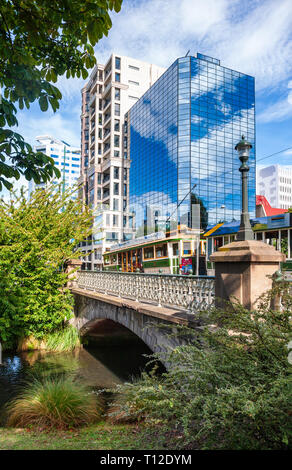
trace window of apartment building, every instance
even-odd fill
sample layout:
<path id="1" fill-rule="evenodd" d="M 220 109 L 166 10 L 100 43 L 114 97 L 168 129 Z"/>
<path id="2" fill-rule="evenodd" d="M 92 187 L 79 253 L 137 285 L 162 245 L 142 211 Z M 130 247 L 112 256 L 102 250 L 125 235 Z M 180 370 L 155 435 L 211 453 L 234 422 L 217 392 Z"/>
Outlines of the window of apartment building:
<path id="1" fill-rule="evenodd" d="M 118 233 L 116 232 L 106 232 L 106 239 L 107 241 L 116 240 L 118 239 Z"/>
<path id="2" fill-rule="evenodd" d="M 140 70 L 139 67 L 133 66 L 134 65 L 129 65 L 128 67 L 133 70 L 139 71 Z"/>
<path id="3" fill-rule="evenodd" d="M 97 199 L 100 200 L 101 200 L 101 188 L 98 188 L 97 191 Z"/>
<path id="4" fill-rule="evenodd" d="M 114 130 L 118 132 L 120 131 L 120 121 L 119 119 L 115 119 L 114 122 Z"/>
<path id="5" fill-rule="evenodd" d="M 99 114 L 98 123 L 100 125 L 102 125 L 102 114 Z"/>
<path id="6" fill-rule="evenodd" d="M 125 200 L 123 200 L 123 210 L 126 210 L 127 206 L 127 201 Z"/>
<path id="7" fill-rule="evenodd" d="M 115 147 L 119 147 L 120 144 L 120 140 L 119 135 L 114 135 L 114 145 Z"/>
<path id="8" fill-rule="evenodd" d="M 98 144 L 98 154 L 101 155 L 102 151 L 102 149 L 101 144 Z"/>
<path id="9" fill-rule="evenodd" d="M 115 104 L 115 114 L 116 116 L 120 116 L 120 104 L 116 103 Z"/>
<path id="10" fill-rule="evenodd" d="M 98 77 L 99 81 L 103 81 L 103 70 L 98 70 Z"/>
<path id="11" fill-rule="evenodd" d="M 124 159 L 127 159 L 128 155 L 127 156 L 127 152 L 124 152 Z"/>
<path id="12" fill-rule="evenodd" d="M 115 98 L 116 100 L 120 100 L 120 89 L 119 88 L 115 88 Z"/>
<path id="13" fill-rule="evenodd" d="M 126 227 L 127 225 L 127 217 L 125 216 L 123 216 L 123 227 Z"/>
<path id="14" fill-rule="evenodd" d="M 154 248 L 152 247 L 146 247 L 148 248 L 144 248 L 144 257 L 145 259 L 149 259 L 154 258 Z"/>
<path id="15" fill-rule="evenodd" d="M 118 150 L 114 150 L 114 157 L 119 157 L 119 153 L 120 154 Z"/>
<path id="16" fill-rule="evenodd" d="M 94 174 L 90 175 L 92 176 L 89 176 L 88 180 L 89 184 L 89 187 L 93 185 L 94 183 Z"/>
<path id="17" fill-rule="evenodd" d="M 124 133 L 126 134 L 128 131 L 128 121 L 125 121 L 124 124 Z"/>
<path id="18" fill-rule="evenodd" d="M 114 195 L 119 195 L 119 183 L 114 183 Z"/>
<path id="19" fill-rule="evenodd" d="M 119 179 L 119 167 L 114 167 L 114 179 Z"/>
<path id="20" fill-rule="evenodd" d="M 120 82 L 120 73 L 115 73 L 115 80 L 116 82 Z"/>
<path id="21" fill-rule="evenodd" d="M 100 184 L 101 184 L 101 178 L 102 174 L 100 173 L 98 173 L 97 178 L 97 183 Z"/>
<path id="22" fill-rule="evenodd" d="M 123 172 L 124 174 L 124 181 L 127 181 L 127 170 L 125 167 Z"/>
<path id="23" fill-rule="evenodd" d="M 109 228 L 110 224 L 110 214 L 106 214 L 106 226 L 108 226 Z"/>
<path id="24" fill-rule="evenodd" d="M 98 138 L 101 139 L 102 139 L 102 128 L 99 128 L 98 131 Z"/>
<path id="25" fill-rule="evenodd" d="M 133 228 L 133 216 L 130 216 L 129 219 L 129 228 Z"/>
<path id="26" fill-rule="evenodd" d="M 118 224 L 118 216 L 117 215 L 113 215 L 113 226 L 117 226 Z"/>
<path id="27" fill-rule="evenodd" d="M 114 198 L 113 201 L 113 210 L 119 210 L 119 200 L 116 198 Z"/>
<path id="28" fill-rule="evenodd" d="M 124 184 L 124 196 L 127 196 L 127 186 L 128 185 Z"/>
<path id="29" fill-rule="evenodd" d="M 126 136 L 124 136 L 124 148 L 127 148 L 128 141 Z"/>
<path id="30" fill-rule="evenodd" d="M 128 80 L 128 83 L 136 86 L 139 86 L 139 82 L 134 81 L 130 80 Z"/>
<path id="31" fill-rule="evenodd" d="M 121 66 L 121 59 L 119 57 L 115 57 L 115 68 L 119 70 L 120 70 Z"/>

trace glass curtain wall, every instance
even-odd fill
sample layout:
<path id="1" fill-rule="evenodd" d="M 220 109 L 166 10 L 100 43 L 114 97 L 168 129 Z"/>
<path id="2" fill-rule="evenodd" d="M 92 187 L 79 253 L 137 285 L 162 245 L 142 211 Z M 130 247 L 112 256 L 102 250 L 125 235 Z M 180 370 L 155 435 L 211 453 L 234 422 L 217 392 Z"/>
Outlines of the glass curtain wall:
<path id="1" fill-rule="evenodd" d="M 240 164 L 237 153 L 234 148 L 243 133 L 253 146 L 250 155 L 249 164 L 250 168 L 248 187 L 250 216 L 255 217 L 255 99 L 254 78 L 221 66 L 220 61 L 198 54 L 198 57 L 186 57 L 178 59 L 129 111 L 131 168 L 130 173 L 130 205 L 135 214 L 137 236 L 145 235 L 165 228 L 166 222 L 172 219 L 174 227 L 177 221 L 182 225 L 193 226 L 191 204 L 200 205 L 201 227 L 205 229 L 207 225 L 223 221 L 239 220 L 241 209 L 241 184 L 239 168 Z"/>

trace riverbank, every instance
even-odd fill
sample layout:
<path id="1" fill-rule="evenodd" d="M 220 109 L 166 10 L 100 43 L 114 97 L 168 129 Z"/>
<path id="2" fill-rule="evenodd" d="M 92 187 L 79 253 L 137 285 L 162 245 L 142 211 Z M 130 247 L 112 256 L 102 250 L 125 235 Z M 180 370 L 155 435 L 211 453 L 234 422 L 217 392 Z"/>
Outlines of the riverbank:
<path id="1" fill-rule="evenodd" d="M 153 450 L 174 449 L 174 437 L 170 438 L 169 433 L 163 428 L 144 425 L 114 425 L 104 422 L 98 424 L 78 429 L 66 431 L 47 431 L 13 428 L 0 428 L 0 450 Z"/>

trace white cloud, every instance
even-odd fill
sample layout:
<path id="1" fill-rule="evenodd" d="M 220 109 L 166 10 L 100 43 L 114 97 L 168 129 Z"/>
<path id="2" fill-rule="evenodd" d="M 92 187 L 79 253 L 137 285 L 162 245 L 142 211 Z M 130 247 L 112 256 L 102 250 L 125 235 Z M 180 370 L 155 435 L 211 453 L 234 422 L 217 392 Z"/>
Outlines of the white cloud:
<path id="1" fill-rule="evenodd" d="M 276 102 L 269 106 L 263 111 L 259 114 L 257 118 L 258 122 L 263 123 L 278 121 L 282 121 L 291 117 L 292 117 L 292 80 L 288 84 L 288 92 L 287 97 Z"/>
<path id="2" fill-rule="evenodd" d="M 292 68 L 292 42 L 288 40 L 292 27 L 292 0 L 243 0 L 148 0 L 137 2 L 124 1 L 121 12 L 113 17 L 113 25 L 108 38 L 101 41 L 96 48 L 98 61 L 106 60 L 112 51 L 131 56 L 163 66 L 168 66 L 179 56 L 185 55 L 189 48 L 193 55 L 198 51 L 221 59 L 222 65 L 256 76 L 258 89 L 276 86 L 278 82 L 288 78 Z"/>

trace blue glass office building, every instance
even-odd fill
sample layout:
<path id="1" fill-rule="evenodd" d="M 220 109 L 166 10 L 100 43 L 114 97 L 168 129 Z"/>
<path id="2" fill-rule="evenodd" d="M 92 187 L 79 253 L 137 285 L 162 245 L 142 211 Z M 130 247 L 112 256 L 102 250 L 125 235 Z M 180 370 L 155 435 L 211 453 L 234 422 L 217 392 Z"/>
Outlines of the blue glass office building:
<path id="1" fill-rule="evenodd" d="M 157 81 L 134 105 L 128 113 L 128 148 L 131 160 L 129 191 L 130 208 L 135 212 L 137 230 L 147 223 L 151 226 L 147 220 L 150 207 L 166 220 L 175 213 L 177 220 L 191 226 L 191 203 L 201 203 L 201 220 L 204 226 L 222 221 L 239 220 L 241 207 L 241 186 L 239 169 L 240 163 L 234 147 L 243 134 L 253 145 L 249 161 L 249 209 L 251 218 L 255 216 L 255 82 L 253 77 L 221 66 L 218 60 L 197 53 L 197 57 L 189 56 L 177 59 Z"/>

